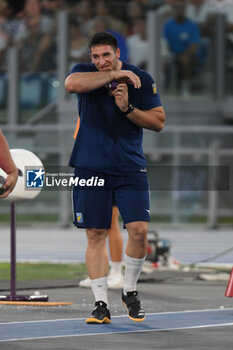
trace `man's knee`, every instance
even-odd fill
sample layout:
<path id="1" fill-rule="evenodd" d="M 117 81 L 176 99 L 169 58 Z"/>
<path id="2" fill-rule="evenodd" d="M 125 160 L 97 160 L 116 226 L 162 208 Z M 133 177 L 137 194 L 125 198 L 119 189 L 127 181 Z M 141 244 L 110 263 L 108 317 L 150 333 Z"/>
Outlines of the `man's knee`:
<path id="1" fill-rule="evenodd" d="M 108 233 L 108 230 L 104 229 L 98 229 L 95 228 L 91 229 L 87 229 L 86 232 L 88 243 L 89 246 L 91 247 L 95 247 L 101 244 L 105 243 L 106 238 Z"/>
<path id="2" fill-rule="evenodd" d="M 136 223 L 131 223 L 125 226 L 127 227 L 130 239 L 134 240 L 136 242 L 140 242 L 144 245 L 147 241 L 148 223 L 144 222 L 134 222 Z"/>

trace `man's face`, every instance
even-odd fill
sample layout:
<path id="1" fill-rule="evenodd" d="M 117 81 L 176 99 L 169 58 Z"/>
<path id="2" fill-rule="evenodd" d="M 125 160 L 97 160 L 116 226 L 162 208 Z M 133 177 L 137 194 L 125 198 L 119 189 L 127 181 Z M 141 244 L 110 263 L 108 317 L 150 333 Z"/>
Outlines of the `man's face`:
<path id="1" fill-rule="evenodd" d="M 176 2 L 175 2 L 173 6 L 174 12 L 174 16 L 179 22 L 179 20 L 183 20 L 185 17 L 185 3 L 182 1 L 178 1 Z"/>
<path id="2" fill-rule="evenodd" d="M 94 64 L 99 71 L 103 71 L 116 70 L 119 57 L 120 57 L 120 51 L 119 49 L 115 50 L 109 45 L 99 45 L 91 47 L 91 51 L 90 55 L 92 63 Z"/>

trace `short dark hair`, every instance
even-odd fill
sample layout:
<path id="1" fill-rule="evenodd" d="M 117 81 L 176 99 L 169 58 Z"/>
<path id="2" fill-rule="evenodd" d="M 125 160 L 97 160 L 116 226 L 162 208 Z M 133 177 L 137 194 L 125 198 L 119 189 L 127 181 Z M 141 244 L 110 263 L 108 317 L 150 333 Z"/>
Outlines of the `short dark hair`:
<path id="1" fill-rule="evenodd" d="M 94 35 L 89 42 L 88 47 L 89 45 L 89 49 L 91 49 L 91 47 L 99 45 L 109 45 L 115 49 L 115 50 L 118 48 L 118 44 L 117 40 L 114 36 L 107 32 L 98 32 L 94 34 Z"/>

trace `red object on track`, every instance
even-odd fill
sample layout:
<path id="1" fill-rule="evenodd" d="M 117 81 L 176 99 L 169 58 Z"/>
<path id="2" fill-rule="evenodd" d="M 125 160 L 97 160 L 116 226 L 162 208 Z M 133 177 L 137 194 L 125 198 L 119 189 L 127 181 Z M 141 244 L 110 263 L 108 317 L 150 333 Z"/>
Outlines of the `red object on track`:
<path id="1" fill-rule="evenodd" d="M 233 270 L 232 268 L 228 283 L 225 294 L 226 297 L 233 297 Z"/>

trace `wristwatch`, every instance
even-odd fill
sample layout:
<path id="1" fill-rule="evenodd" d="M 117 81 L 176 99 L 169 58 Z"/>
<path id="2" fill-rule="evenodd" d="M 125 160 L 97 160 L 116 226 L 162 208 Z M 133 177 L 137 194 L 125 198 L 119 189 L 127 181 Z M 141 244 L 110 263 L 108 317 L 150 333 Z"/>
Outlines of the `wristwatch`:
<path id="1" fill-rule="evenodd" d="M 130 113 L 134 110 L 134 106 L 132 104 L 128 104 L 128 108 L 126 112 L 125 113 L 126 115 Z"/>

